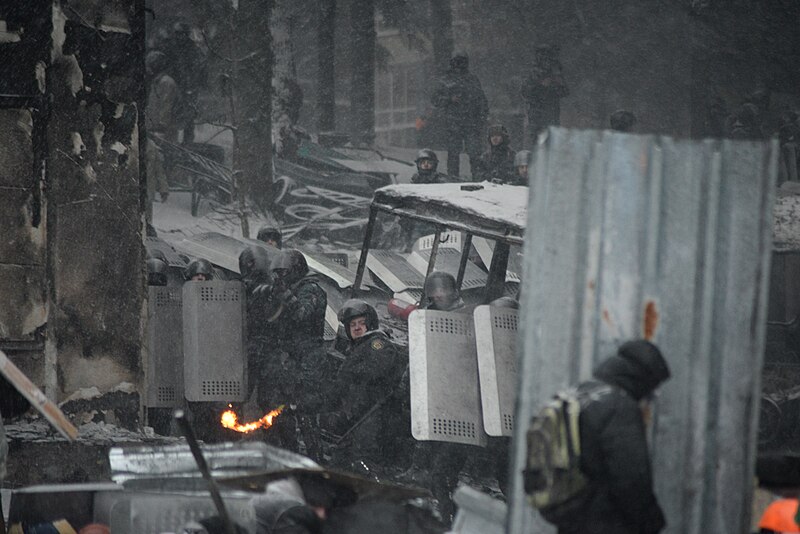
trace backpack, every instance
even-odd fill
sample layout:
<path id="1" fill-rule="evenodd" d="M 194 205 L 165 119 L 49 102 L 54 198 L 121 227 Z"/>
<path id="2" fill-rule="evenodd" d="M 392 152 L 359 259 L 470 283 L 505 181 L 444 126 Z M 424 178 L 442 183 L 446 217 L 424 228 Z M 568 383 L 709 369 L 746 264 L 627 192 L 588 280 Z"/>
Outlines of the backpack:
<path id="1" fill-rule="evenodd" d="M 530 502 L 548 521 L 567 514 L 588 490 L 588 480 L 580 468 L 581 445 L 580 441 L 579 420 L 581 405 L 577 389 L 572 388 L 559 393 L 532 418 L 527 434 L 527 454 L 525 468 L 523 472 L 524 488 Z"/>

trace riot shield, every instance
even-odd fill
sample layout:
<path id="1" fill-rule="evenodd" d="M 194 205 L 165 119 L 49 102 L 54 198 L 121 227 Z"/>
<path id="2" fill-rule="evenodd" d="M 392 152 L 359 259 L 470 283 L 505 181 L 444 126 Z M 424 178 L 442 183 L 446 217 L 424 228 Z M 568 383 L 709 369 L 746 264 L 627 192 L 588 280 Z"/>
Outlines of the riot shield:
<path id="1" fill-rule="evenodd" d="M 149 408 L 177 408 L 183 403 L 183 312 L 181 304 L 182 293 L 180 287 L 148 286 L 147 313 L 147 343 L 148 353 L 145 383 L 145 405 Z"/>
<path id="2" fill-rule="evenodd" d="M 186 399 L 190 401 L 244 401 L 246 394 L 245 298 L 241 281 L 215 281 L 188 282 L 183 285 L 183 314 L 184 386 Z"/>
<path id="3" fill-rule="evenodd" d="M 516 346 L 518 323 L 518 311 L 514 309 L 482 305 L 474 309 L 474 320 L 483 420 L 487 434 L 491 436 L 512 436 L 513 430 L 517 383 Z"/>
<path id="4" fill-rule="evenodd" d="M 423 310 L 415 310 L 409 317 L 409 362 L 412 434 L 416 440 L 432 440 L 486 446 L 487 439 L 483 424 L 478 378 L 478 368 L 472 316 L 468 314 Z"/>

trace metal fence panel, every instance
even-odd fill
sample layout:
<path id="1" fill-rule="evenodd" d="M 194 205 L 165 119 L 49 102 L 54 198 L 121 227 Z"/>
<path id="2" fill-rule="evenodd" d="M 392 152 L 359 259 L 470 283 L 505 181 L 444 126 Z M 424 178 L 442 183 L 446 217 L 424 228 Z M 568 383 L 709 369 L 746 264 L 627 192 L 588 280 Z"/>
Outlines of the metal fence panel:
<path id="1" fill-rule="evenodd" d="M 149 407 L 160 407 L 175 408 L 183 405 L 183 338 L 182 315 L 182 288 L 159 286 L 148 286 L 148 356 L 145 385 L 145 405 Z"/>
<path id="2" fill-rule="evenodd" d="M 409 316 L 409 366 L 412 434 L 417 440 L 432 440 L 486 446 L 487 438 L 484 430 L 478 379 L 478 367 L 472 314 L 426 310 L 416 310 Z"/>
<path id="3" fill-rule="evenodd" d="M 590 377 L 592 367 L 627 339 L 646 337 L 661 346 L 673 373 L 658 401 L 652 431 L 652 452 L 656 492 L 668 521 L 667 533 L 748 532 L 761 368 L 763 355 L 777 144 L 737 141 L 695 141 L 594 131 L 579 132 L 553 127 L 540 139 L 535 167 L 531 169 L 529 219 L 526 240 L 523 299 L 520 320 L 526 326 L 519 335 L 520 379 L 516 421 L 526 422 L 545 399 L 563 387 Z M 509 532 L 552 532 L 525 503 L 518 474 L 513 477 Z M 516 425 L 512 473 L 519 473 L 523 466 L 525 424 Z"/>
<path id="4" fill-rule="evenodd" d="M 245 299 L 241 282 L 235 281 L 186 282 L 183 287 L 184 386 L 186 399 L 190 401 L 245 401 L 247 392 L 246 377 L 245 326 Z"/>

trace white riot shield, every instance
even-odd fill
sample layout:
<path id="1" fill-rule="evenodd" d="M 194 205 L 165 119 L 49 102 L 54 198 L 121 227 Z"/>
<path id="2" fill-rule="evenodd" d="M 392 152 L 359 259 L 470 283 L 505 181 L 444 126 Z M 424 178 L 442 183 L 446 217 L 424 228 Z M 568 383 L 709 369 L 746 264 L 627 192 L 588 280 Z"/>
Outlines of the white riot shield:
<path id="1" fill-rule="evenodd" d="M 516 349 L 518 322 L 518 310 L 482 305 L 474 309 L 474 320 L 483 420 L 487 433 L 491 436 L 512 436 L 514 425 L 514 414 L 517 384 Z"/>
<path id="2" fill-rule="evenodd" d="M 472 315 L 425 310 L 416 310 L 409 316 L 409 362 L 412 434 L 416 440 L 432 440 L 486 446 L 487 438 L 483 425 L 478 378 L 477 358 Z"/>
<path id="3" fill-rule="evenodd" d="M 158 407 L 171 408 L 181 406 L 183 399 L 183 339 L 182 316 L 182 288 L 153 286 L 148 286 L 148 359 L 146 368 L 145 393 L 145 406 L 154 408 Z"/>
<path id="4" fill-rule="evenodd" d="M 217 281 L 188 282 L 183 285 L 184 383 L 186 399 L 190 401 L 244 401 L 246 393 L 245 297 L 241 281 Z"/>

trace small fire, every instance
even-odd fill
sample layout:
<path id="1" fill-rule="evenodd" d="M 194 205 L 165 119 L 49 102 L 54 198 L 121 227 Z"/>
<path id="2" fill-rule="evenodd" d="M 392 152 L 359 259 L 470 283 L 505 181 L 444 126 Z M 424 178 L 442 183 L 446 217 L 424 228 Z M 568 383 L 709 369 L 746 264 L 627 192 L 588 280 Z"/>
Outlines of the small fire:
<path id="1" fill-rule="evenodd" d="M 260 428 L 269 428 L 273 423 L 274 418 L 278 416 L 285 407 L 282 405 L 271 411 L 258 420 L 247 423 L 239 423 L 237 414 L 231 409 L 227 410 L 222 413 L 220 421 L 223 427 L 243 433 L 248 433 Z M 233 408 L 230 404 L 229 408 Z"/>

